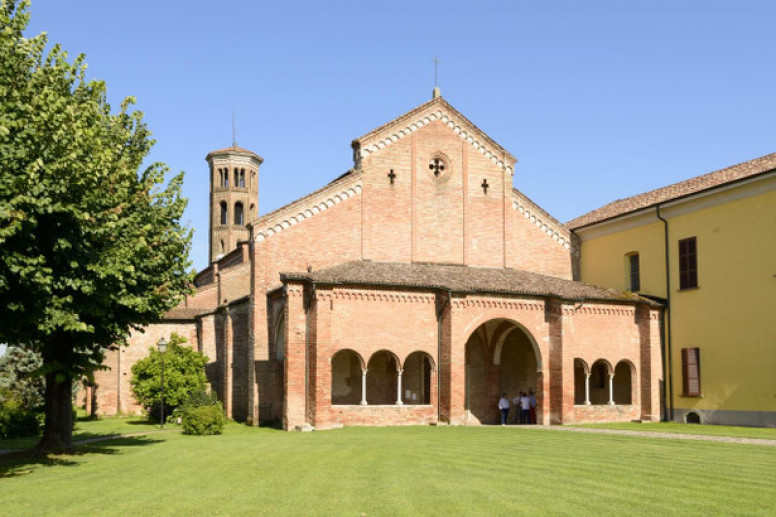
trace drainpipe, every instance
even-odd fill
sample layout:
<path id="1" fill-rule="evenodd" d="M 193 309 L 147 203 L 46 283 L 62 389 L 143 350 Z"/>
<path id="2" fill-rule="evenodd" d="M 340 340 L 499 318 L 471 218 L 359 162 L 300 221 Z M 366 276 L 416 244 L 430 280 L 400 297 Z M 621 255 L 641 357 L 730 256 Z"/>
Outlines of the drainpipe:
<path id="1" fill-rule="evenodd" d="M 666 307 L 663 315 L 661 329 L 661 337 L 663 341 L 661 348 L 661 352 L 663 361 L 663 378 L 668 380 L 668 390 L 664 388 L 663 392 L 664 402 L 664 419 L 668 421 L 673 421 L 674 417 L 674 410 L 673 387 L 672 369 L 670 363 L 672 355 L 672 319 L 670 311 L 671 305 L 670 271 L 669 246 L 668 221 L 661 216 L 660 209 L 661 207 L 659 203 L 656 207 L 656 217 L 663 222 L 664 230 L 664 244 L 666 287 Z M 668 350 L 666 351 L 666 336 Z M 666 397 L 669 399 L 666 404 Z"/>
<path id="2" fill-rule="evenodd" d="M 438 332 L 437 369 L 437 423 L 441 423 L 441 393 L 442 383 L 441 374 L 442 352 L 442 314 L 447 305 L 451 303 L 451 299 L 452 295 L 450 290 L 447 290 L 448 297 L 446 301 L 439 309 L 436 313 L 436 315 L 438 326 Z"/>

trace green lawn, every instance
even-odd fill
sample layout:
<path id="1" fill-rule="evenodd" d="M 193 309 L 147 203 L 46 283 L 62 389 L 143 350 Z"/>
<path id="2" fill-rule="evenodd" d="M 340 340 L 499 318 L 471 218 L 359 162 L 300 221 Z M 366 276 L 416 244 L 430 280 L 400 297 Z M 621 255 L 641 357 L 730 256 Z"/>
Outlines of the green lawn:
<path id="1" fill-rule="evenodd" d="M 642 431 L 687 434 L 707 435 L 776 440 L 776 428 L 760 428 L 729 426 L 688 424 L 665 422 L 658 422 L 656 423 L 621 423 L 587 424 L 578 426 L 583 427 L 603 429 L 612 429 L 634 431 Z"/>
<path id="2" fill-rule="evenodd" d="M 776 496 L 776 447 L 550 431 L 512 427 L 457 427 L 349 428 L 309 433 L 293 433 L 245 427 L 231 422 L 223 436 L 193 437 L 174 432 L 114 440 L 82 447 L 77 455 L 49 457 L 0 456 L 0 513 L 7 515 L 362 515 L 513 515 L 517 514 L 616 515 L 773 515 Z M 83 422 L 84 432 L 92 425 L 107 426 L 109 421 Z"/>
<path id="3" fill-rule="evenodd" d="M 108 435 L 121 434 L 130 434 L 144 432 L 156 431 L 160 429 L 158 425 L 151 424 L 143 418 L 138 416 L 107 418 L 96 420 L 90 420 L 81 415 L 74 426 L 74 441 L 84 440 Z M 0 450 L 7 449 L 28 449 L 34 447 L 41 437 L 37 436 L 10 440 L 0 440 Z M 180 429 L 177 425 L 166 424 L 164 429 Z"/>

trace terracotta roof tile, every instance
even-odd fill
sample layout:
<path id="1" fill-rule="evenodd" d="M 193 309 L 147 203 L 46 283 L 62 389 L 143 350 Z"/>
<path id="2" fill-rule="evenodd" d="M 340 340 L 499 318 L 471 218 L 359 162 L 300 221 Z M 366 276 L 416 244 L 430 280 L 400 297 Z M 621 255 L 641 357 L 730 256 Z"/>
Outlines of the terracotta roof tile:
<path id="1" fill-rule="evenodd" d="M 237 146 L 231 146 L 229 147 L 212 151 L 208 153 L 206 159 L 213 155 L 218 154 L 232 153 L 243 154 L 247 154 L 255 157 L 259 159 L 259 161 L 263 162 L 263 158 L 251 151 Z"/>
<path id="2" fill-rule="evenodd" d="M 656 304 L 652 301 L 629 293 L 620 293 L 613 290 L 582 283 L 520 270 L 496 268 L 480 268 L 457 265 L 353 261 L 310 273 L 285 273 L 280 276 L 284 280 L 303 280 L 336 285 L 373 285 L 451 290 L 455 292 L 478 293 L 505 293 L 543 297 L 551 297 L 569 300 L 591 300 Z"/>
<path id="3" fill-rule="evenodd" d="M 163 315 L 163 320 L 194 320 L 198 316 L 211 312 L 212 312 L 212 309 L 195 308 L 177 307 L 167 312 Z"/>
<path id="4" fill-rule="evenodd" d="M 644 193 L 624 199 L 617 200 L 585 214 L 566 223 L 566 228 L 576 229 L 625 214 L 710 189 L 776 169 L 776 152 L 739 164 Z"/>

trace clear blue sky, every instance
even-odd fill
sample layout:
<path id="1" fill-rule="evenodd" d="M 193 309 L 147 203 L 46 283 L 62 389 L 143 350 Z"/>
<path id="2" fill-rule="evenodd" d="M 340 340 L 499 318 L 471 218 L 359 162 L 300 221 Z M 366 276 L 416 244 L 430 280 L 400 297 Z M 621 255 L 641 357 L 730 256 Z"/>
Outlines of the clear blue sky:
<path id="1" fill-rule="evenodd" d="M 770 1 L 457 1 L 328 2 L 178 1 L 32 0 L 30 34 L 45 31 L 72 54 L 86 53 L 90 77 L 106 80 L 112 105 L 133 94 L 158 142 L 150 159 L 166 162 L 174 171 L 186 170 L 187 221 L 196 230 L 192 257 L 198 270 L 207 264 L 208 192 L 206 153 L 231 144 L 231 112 L 237 111 L 237 143 L 266 158 L 260 173 L 260 213 L 265 213 L 322 186 L 352 166 L 350 141 L 429 99 L 433 85 L 433 56 L 440 57 L 439 82 L 444 98 L 518 158 L 514 185 L 563 222 L 605 203 L 776 151 L 776 39 L 773 34 L 776 2 Z"/>

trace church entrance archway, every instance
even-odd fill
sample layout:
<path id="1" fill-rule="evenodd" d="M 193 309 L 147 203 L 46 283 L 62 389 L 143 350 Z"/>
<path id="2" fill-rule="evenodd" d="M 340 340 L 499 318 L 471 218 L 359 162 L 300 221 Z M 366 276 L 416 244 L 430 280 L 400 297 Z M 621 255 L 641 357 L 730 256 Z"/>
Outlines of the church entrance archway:
<path id="1" fill-rule="evenodd" d="M 480 325 L 471 335 L 466 344 L 466 391 L 465 395 L 466 417 L 471 423 L 496 424 L 500 422 L 500 414 L 498 408 L 498 401 L 502 393 L 506 393 L 511 402 L 523 392 L 528 393 L 531 389 L 541 400 L 541 373 L 542 367 L 541 356 L 533 336 L 524 328 L 514 321 L 505 319 L 494 319 Z M 513 402 L 509 416 L 510 423 L 516 420 L 517 411 Z M 541 422 L 541 414 L 536 415 Z"/>

